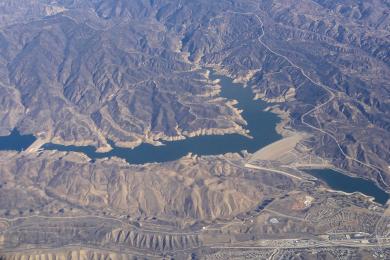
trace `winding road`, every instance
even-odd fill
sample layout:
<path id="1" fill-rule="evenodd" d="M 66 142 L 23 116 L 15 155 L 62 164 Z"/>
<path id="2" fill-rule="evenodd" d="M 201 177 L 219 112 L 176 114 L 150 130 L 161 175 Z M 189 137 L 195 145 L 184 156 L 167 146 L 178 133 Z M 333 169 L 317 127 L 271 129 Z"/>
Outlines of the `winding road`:
<path id="1" fill-rule="evenodd" d="M 277 52 L 271 49 L 262 39 L 265 35 L 264 23 L 260 17 L 256 13 L 250 12 L 243 12 L 227 11 L 227 13 L 231 13 L 235 14 L 255 16 L 261 25 L 262 34 L 258 38 L 259 43 L 265 47 L 268 51 L 275 55 L 284 59 L 293 67 L 299 70 L 305 78 L 315 85 L 320 87 L 326 91 L 329 95 L 329 99 L 303 114 L 301 117 L 301 123 L 306 126 L 312 129 L 320 132 L 328 136 L 336 142 L 338 148 L 343 156 L 347 159 L 358 163 L 371 169 L 378 173 L 383 184 L 387 187 L 390 187 L 384 180 L 382 174 L 382 170 L 378 167 L 361 161 L 346 154 L 342 148 L 336 137 L 332 135 L 332 134 L 305 121 L 305 118 L 312 113 L 318 111 L 333 101 L 336 97 L 333 90 L 329 87 L 321 83 L 314 80 L 309 76 L 306 73 L 301 67 L 297 65 L 284 55 Z M 257 11 L 260 12 L 258 7 Z"/>

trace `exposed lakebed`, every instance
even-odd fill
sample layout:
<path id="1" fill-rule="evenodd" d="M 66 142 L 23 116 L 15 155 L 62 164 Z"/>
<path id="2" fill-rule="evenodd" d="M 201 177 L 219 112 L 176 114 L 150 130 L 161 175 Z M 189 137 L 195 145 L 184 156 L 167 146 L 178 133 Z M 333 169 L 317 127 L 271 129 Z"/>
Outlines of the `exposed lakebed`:
<path id="1" fill-rule="evenodd" d="M 100 158 L 113 157 L 113 156 L 121 158 L 132 164 L 141 164 L 155 162 L 163 162 L 176 160 L 190 153 L 198 155 L 215 155 L 246 150 L 251 153 L 256 151 L 269 144 L 270 144 L 282 138 L 275 130 L 276 124 L 280 122 L 280 118 L 276 114 L 263 110 L 269 106 L 266 102 L 259 100 L 254 100 L 254 95 L 250 87 L 243 88 L 241 84 L 234 83 L 230 78 L 214 74 L 211 74 L 211 80 L 220 79 L 221 91 L 221 96 L 229 100 L 236 100 L 239 102 L 234 106 L 243 111 L 242 114 L 247 123 L 245 127 L 253 138 L 249 138 L 239 134 L 213 135 L 192 137 L 183 140 L 162 142 L 162 146 L 155 146 L 150 144 L 144 143 L 133 149 L 117 147 L 111 143 L 113 149 L 105 153 L 100 153 L 96 152 L 96 148 L 91 146 L 67 146 L 48 143 L 42 147 L 47 150 L 54 150 L 80 152 L 85 154 L 93 160 Z M 360 192 L 366 195 L 374 197 L 375 202 L 383 204 L 388 200 L 389 194 L 383 191 L 371 181 L 359 178 L 354 178 L 327 168 L 326 170 L 308 170 L 310 174 L 326 182 L 332 189 L 339 190 L 349 193 L 354 192 Z M 14 150 L 21 151 L 25 149 L 29 146 L 36 140 L 34 136 L 28 135 L 22 136 L 15 130 L 8 136 L 4 137 L 0 137 L 0 150 Z"/>
<path id="2" fill-rule="evenodd" d="M 138 146 L 133 149 L 117 147 L 111 143 L 113 149 L 105 153 L 98 153 L 94 147 L 90 146 L 68 146 L 53 144 L 45 144 L 43 148 L 49 150 L 70 151 L 81 152 L 93 159 L 117 156 L 124 159 L 131 164 L 141 164 L 155 162 L 163 162 L 176 160 L 190 153 L 197 155 L 214 155 L 223 154 L 231 152 L 238 152 L 245 150 L 252 153 L 267 145 L 280 139 L 282 137 L 275 130 L 276 124 L 280 122 L 280 118 L 276 114 L 263 110 L 270 105 L 261 100 L 254 100 L 254 95 L 250 87 L 243 88 L 241 84 L 235 83 L 230 78 L 212 73 L 210 76 L 211 80 L 220 79 L 221 91 L 221 96 L 230 100 L 236 100 L 239 102 L 235 105 L 238 109 L 243 110 L 242 115 L 248 124 L 245 127 L 253 138 L 249 138 L 239 134 L 211 135 L 191 137 L 183 140 L 162 142 L 162 146 L 155 146 L 150 144 L 144 143 Z"/>

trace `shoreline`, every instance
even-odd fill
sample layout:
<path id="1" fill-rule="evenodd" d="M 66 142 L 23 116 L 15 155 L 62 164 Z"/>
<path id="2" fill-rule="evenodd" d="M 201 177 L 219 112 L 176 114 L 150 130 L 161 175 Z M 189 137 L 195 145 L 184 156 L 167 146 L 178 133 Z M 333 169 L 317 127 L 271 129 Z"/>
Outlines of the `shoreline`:
<path id="1" fill-rule="evenodd" d="M 129 142 L 112 139 L 110 140 L 114 145 L 108 145 L 106 142 L 101 146 L 93 141 L 81 142 L 63 142 L 54 138 L 43 144 L 53 144 L 63 146 L 74 146 L 85 147 L 90 146 L 94 148 L 96 153 L 107 153 L 116 148 L 123 148 L 134 149 L 144 144 L 150 144 L 154 146 L 159 146 L 164 145 L 164 142 L 172 142 L 190 139 L 194 137 L 211 136 L 222 136 L 236 134 L 249 138 L 253 138 L 245 127 L 248 123 L 242 116 L 243 111 L 235 106 L 239 102 L 236 100 L 231 100 L 220 95 L 220 96 L 216 98 L 226 99 L 225 105 L 231 109 L 234 114 L 229 121 L 233 123 L 233 126 L 228 128 L 203 128 L 192 131 L 177 129 L 178 135 L 168 136 L 161 133 L 152 134 L 151 132 L 147 133 L 143 136 L 133 136 L 134 140 Z M 231 79 L 232 83 L 237 84 L 241 84 L 244 89 L 248 78 L 237 80 L 233 78 L 225 71 L 216 65 L 212 65 L 205 68 L 205 75 L 206 81 L 212 82 L 218 89 L 220 94 L 221 85 L 219 85 L 220 81 L 219 79 L 213 80 L 210 79 L 210 69 L 214 70 L 217 75 L 225 76 Z M 283 137 L 288 136 L 291 132 L 283 127 L 289 122 L 288 115 L 284 112 L 268 106 L 263 111 L 275 114 L 281 121 L 277 123 L 274 130 Z"/>

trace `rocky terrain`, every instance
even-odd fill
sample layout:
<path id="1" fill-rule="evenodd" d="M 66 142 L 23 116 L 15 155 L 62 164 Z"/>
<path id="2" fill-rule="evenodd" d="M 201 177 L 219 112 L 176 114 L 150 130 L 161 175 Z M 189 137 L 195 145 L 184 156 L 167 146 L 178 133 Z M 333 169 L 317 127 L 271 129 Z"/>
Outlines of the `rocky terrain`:
<path id="1" fill-rule="evenodd" d="M 210 80 L 207 69 L 212 69 L 252 89 L 255 97 L 267 101 L 283 119 L 277 130 L 285 136 L 298 132 L 302 139 L 277 165 L 273 161 L 263 162 L 262 168 L 245 167 L 251 155 L 246 153 L 199 157 L 190 155 L 173 162 L 132 165 L 118 158 L 92 160 L 80 153 L 51 151 L 20 152 L 2 151 L 0 161 L 0 259 L 244 259 L 353 259 L 390 258 L 390 215 L 387 205 L 380 205 L 360 193 L 347 194 L 333 191 L 295 167 L 298 158 L 306 163 L 316 161 L 373 181 L 385 190 L 390 191 L 390 3 L 385 0 L 362 1 L 358 0 L 237 0 L 233 1 L 179 0 L 1 0 L 0 5 L 0 134 L 6 136 L 15 128 L 24 134 L 34 134 L 40 142 L 82 146 L 91 145 L 102 151 L 110 151 L 112 142 L 119 147 L 135 147 L 144 142 L 153 144 L 207 134 L 245 133 L 245 122 L 233 101 L 220 97 L 220 86 Z"/>
<path id="2" fill-rule="evenodd" d="M 298 180 L 272 172 L 247 169 L 243 166 L 244 158 L 234 154 L 198 158 L 186 157 L 174 162 L 133 166 L 117 159 L 103 159 L 92 163 L 86 158 L 74 153 L 44 152 L 40 155 L 3 153 L 0 170 L 0 242 L 5 259 L 68 257 L 75 259 L 103 259 L 109 255 L 112 259 L 143 256 L 147 258 L 172 257 L 215 258 L 227 254 L 237 254 L 237 259 L 251 253 L 254 257 L 275 255 L 282 258 L 290 254 L 303 254 L 321 252 L 332 255 L 345 254 L 349 256 L 375 253 L 378 249 L 367 248 L 368 252 L 354 247 L 353 242 L 376 241 L 380 237 L 384 247 L 388 244 L 390 216 L 383 208 L 359 194 L 349 195 L 331 192 L 310 181 Z M 356 240 L 349 242 L 344 232 Z M 306 248 L 302 253 L 295 248 Z M 334 245 L 347 246 L 333 249 Z M 244 251 L 234 252 L 241 246 Z M 320 244 L 324 249 L 317 249 Z"/>
<path id="3" fill-rule="evenodd" d="M 105 6 L 112 6 L 104 1 L 100 4 L 91 4 L 95 9 L 93 13 L 86 7 L 80 10 L 81 6 L 77 3 L 65 4 L 62 9 L 73 9 L 28 22 L 5 26 L 1 34 L 1 71 L 3 88 L 13 87 L 4 94 L 2 106 L 6 107 L 1 118 L 4 134 L 10 129 L 17 127 L 26 133 L 40 134 L 50 141 L 63 144 L 94 145 L 100 148 L 108 147 L 107 140 L 112 140 L 119 146 L 132 147 L 144 141 L 151 142 L 161 139 L 171 140 L 205 129 L 230 132 L 240 130 L 238 124 L 243 122 L 232 107 L 218 97 L 218 89 L 208 83 L 203 71 L 196 70 L 195 65 L 188 63 L 179 50 L 181 43 L 179 36 L 173 32 L 168 32 L 166 28 L 154 18 L 155 12 L 150 10 L 142 17 L 112 18 L 105 17 Z M 14 3 L 10 3 L 7 7 L 12 8 Z M 10 92 L 17 90 L 17 94 Z"/>
<path id="4" fill-rule="evenodd" d="M 317 154 L 330 159 L 338 166 L 352 171 L 359 175 L 377 179 L 384 188 L 388 187 L 389 170 L 388 166 L 390 145 L 387 141 L 389 137 L 389 56 L 390 44 L 388 39 L 389 33 L 388 4 L 378 0 L 371 3 L 342 3 L 324 4 L 311 1 L 262 1 L 251 10 L 225 11 L 207 26 L 194 28 L 184 46 L 185 50 L 191 53 L 190 58 L 203 64 L 218 64 L 228 74 L 235 78 L 248 79 L 258 98 L 280 103 L 281 107 L 290 113 L 292 128 L 307 131 L 308 123 L 316 128 L 315 135 L 312 144 Z M 313 105 L 330 100 L 321 108 L 313 111 Z M 357 158 L 366 165 L 348 158 Z M 381 174 L 383 178 L 377 177 Z"/>
<path id="5" fill-rule="evenodd" d="M 1 132 L 5 135 L 16 126 L 25 133 L 33 133 L 53 142 L 63 144 L 93 145 L 103 150 L 109 149 L 108 140 L 114 141 L 118 146 L 133 147 L 143 142 L 155 143 L 159 140 L 174 140 L 203 133 L 214 134 L 242 132 L 242 120 L 227 102 L 218 98 L 218 89 L 206 83 L 204 72 L 199 67 L 212 66 L 240 81 L 250 84 L 258 98 L 279 103 L 281 108 L 291 114 L 291 126 L 297 130 L 315 132 L 316 137 L 311 141 L 316 154 L 332 159 L 334 164 L 362 176 L 377 179 L 382 187 L 387 188 L 389 149 L 389 103 L 389 40 L 388 3 L 379 0 L 368 3 L 357 1 L 299 1 L 243 1 L 210 3 L 203 1 L 181 3 L 173 1 L 42 1 L 21 0 L 3 2 L 0 6 L 2 14 L 0 41 L 1 55 L 0 59 L 1 115 Z M 312 107 L 332 98 L 326 105 L 309 113 Z M 363 164 L 349 158 L 357 158 Z"/>

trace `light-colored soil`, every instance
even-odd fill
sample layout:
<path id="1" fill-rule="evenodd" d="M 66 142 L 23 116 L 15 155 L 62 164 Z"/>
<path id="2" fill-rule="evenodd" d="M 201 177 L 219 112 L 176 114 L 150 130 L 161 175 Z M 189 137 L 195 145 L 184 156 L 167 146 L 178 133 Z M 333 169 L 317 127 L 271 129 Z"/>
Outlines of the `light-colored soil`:
<path id="1" fill-rule="evenodd" d="M 282 156 L 284 154 L 294 149 L 297 144 L 304 138 L 304 134 L 298 133 L 291 136 L 284 138 L 265 147 L 253 154 L 249 161 L 249 162 L 259 160 L 276 160 Z"/>

